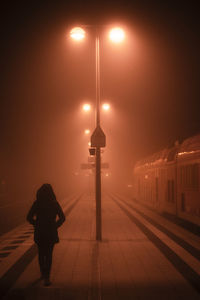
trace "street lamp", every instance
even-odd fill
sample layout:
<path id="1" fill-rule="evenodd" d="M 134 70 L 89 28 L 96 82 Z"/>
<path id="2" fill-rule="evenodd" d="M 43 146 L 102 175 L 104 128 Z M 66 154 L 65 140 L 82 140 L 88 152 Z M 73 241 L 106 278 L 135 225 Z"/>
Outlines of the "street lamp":
<path id="1" fill-rule="evenodd" d="M 105 147 L 105 135 L 103 131 L 100 126 L 100 41 L 99 34 L 97 28 L 96 28 L 95 51 L 95 60 L 96 64 L 95 68 L 96 74 L 96 127 L 91 137 L 91 147 L 96 147 L 96 206 L 96 240 L 100 241 L 102 240 L 101 223 L 101 147 Z M 120 28 L 113 28 L 109 33 L 110 38 L 114 43 L 118 43 L 122 42 L 125 36 L 124 31 Z M 85 31 L 80 27 L 76 27 L 71 30 L 70 35 L 72 38 L 78 41 L 84 39 L 85 35 Z M 104 107 L 105 110 L 109 110 L 110 107 L 107 103 Z M 88 106 L 84 106 L 86 111 L 89 111 Z"/>
<path id="2" fill-rule="evenodd" d="M 77 27 L 73 28 L 70 32 L 70 36 L 74 39 L 78 41 L 83 40 L 85 36 L 85 31 L 80 27 Z"/>
<path id="3" fill-rule="evenodd" d="M 91 130 L 87 129 L 84 131 L 87 136 L 90 132 L 90 131 Z"/>
<path id="4" fill-rule="evenodd" d="M 90 104 L 84 104 L 82 108 L 83 110 L 83 111 L 87 112 L 91 110 L 91 108 Z"/>
<path id="5" fill-rule="evenodd" d="M 102 106 L 102 107 L 104 111 L 108 111 L 110 109 L 110 105 L 108 103 L 104 103 Z"/>
<path id="6" fill-rule="evenodd" d="M 125 35 L 124 31 L 120 28 L 116 27 L 117 28 L 114 28 L 110 31 L 109 36 L 112 42 L 116 43 L 120 43 L 124 40 L 125 36 Z"/>

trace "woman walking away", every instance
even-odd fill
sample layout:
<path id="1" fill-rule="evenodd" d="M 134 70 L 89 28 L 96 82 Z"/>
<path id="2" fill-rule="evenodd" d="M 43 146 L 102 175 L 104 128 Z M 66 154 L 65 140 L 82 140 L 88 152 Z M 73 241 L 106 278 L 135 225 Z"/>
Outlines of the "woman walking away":
<path id="1" fill-rule="evenodd" d="M 50 279 L 50 273 L 52 262 L 52 256 L 54 244 L 59 242 L 59 240 L 57 228 L 61 226 L 65 220 L 65 216 L 59 204 L 56 199 L 56 197 L 50 184 L 43 184 L 37 192 L 36 196 L 36 200 L 33 204 L 27 216 L 27 221 L 34 226 L 34 240 L 38 247 L 38 256 L 41 276 L 44 280 L 44 285 L 47 286 L 51 284 Z M 56 219 L 57 215 L 59 217 Z"/>

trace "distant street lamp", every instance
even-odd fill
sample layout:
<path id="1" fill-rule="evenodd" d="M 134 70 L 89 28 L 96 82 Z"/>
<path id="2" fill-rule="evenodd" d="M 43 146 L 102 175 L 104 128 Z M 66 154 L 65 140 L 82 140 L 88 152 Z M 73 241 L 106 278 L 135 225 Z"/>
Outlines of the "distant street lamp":
<path id="1" fill-rule="evenodd" d="M 91 108 L 90 104 L 84 104 L 83 107 L 82 107 L 85 112 L 92 110 L 91 109 Z"/>
<path id="2" fill-rule="evenodd" d="M 87 129 L 84 131 L 87 136 L 90 132 L 90 131 L 91 130 Z"/>
<path id="3" fill-rule="evenodd" d="M 105 147 L 105 135 L 102 130 L 100 126 L 100 41 L 99 34 L 97 28 L 96 29 L 95 53 L 96 65 L 96 122 L 96 128 L 91 137 L 91 141 L 90 146 L 95 147 L 96 149 L 96 207 L 96 240 L 100 241 L 102 240 L 101 223 L 101 165 L 101 147 Z M 110 32 L 109 37 L 114 43 L 118 43 L 122 42 L 125 36 L 124 31 L 120 28 L 113 28 Z M 76 27 L 71 30 L 70 35 L 72 38 L 78 41 L 84 39 L 85 35 L 85 30 L 80 27 Z M 82 108 L 86 111 L 90 110 L 89 104 L 85 104 Z M 110 106 L 106 103 L 103 108 L 105 110 L 109 110 Z"/>
<path id="4" fill-rule="evenodd" d="M 110 105 L 108 103 L 104 103 L 102 106 L 103 110 L 107 111 L 110 110 Z"/>

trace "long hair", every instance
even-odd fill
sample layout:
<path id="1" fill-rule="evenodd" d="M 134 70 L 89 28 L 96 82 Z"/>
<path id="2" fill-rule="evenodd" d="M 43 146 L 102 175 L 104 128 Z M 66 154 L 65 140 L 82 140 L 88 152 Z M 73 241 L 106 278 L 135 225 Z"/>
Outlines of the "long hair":
<path id="1" fill-rule="evenodd" d="M 46 183 L 47 184 L 43 184 L 38 190 L 36 194 L 36 201 L 37 199 L 38 203 L 42 203 L 41 204 L 45 202 L 45 203 L 49 202 L 52 203 L 57 201 L 53 189 L 51 185 Z"/>

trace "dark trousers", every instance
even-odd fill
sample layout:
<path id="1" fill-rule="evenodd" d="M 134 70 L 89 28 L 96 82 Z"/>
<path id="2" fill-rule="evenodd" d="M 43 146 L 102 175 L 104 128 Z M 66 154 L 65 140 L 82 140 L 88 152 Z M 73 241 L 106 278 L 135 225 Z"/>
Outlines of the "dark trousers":
<path id="1" fill-rule="evenodd" d="M 44 278 L 49 278 L 50 274 L 51 267 L 52 263 L 52 256 L 54 244 L 38 244 L 38 257 L 41 274 Z"/>

